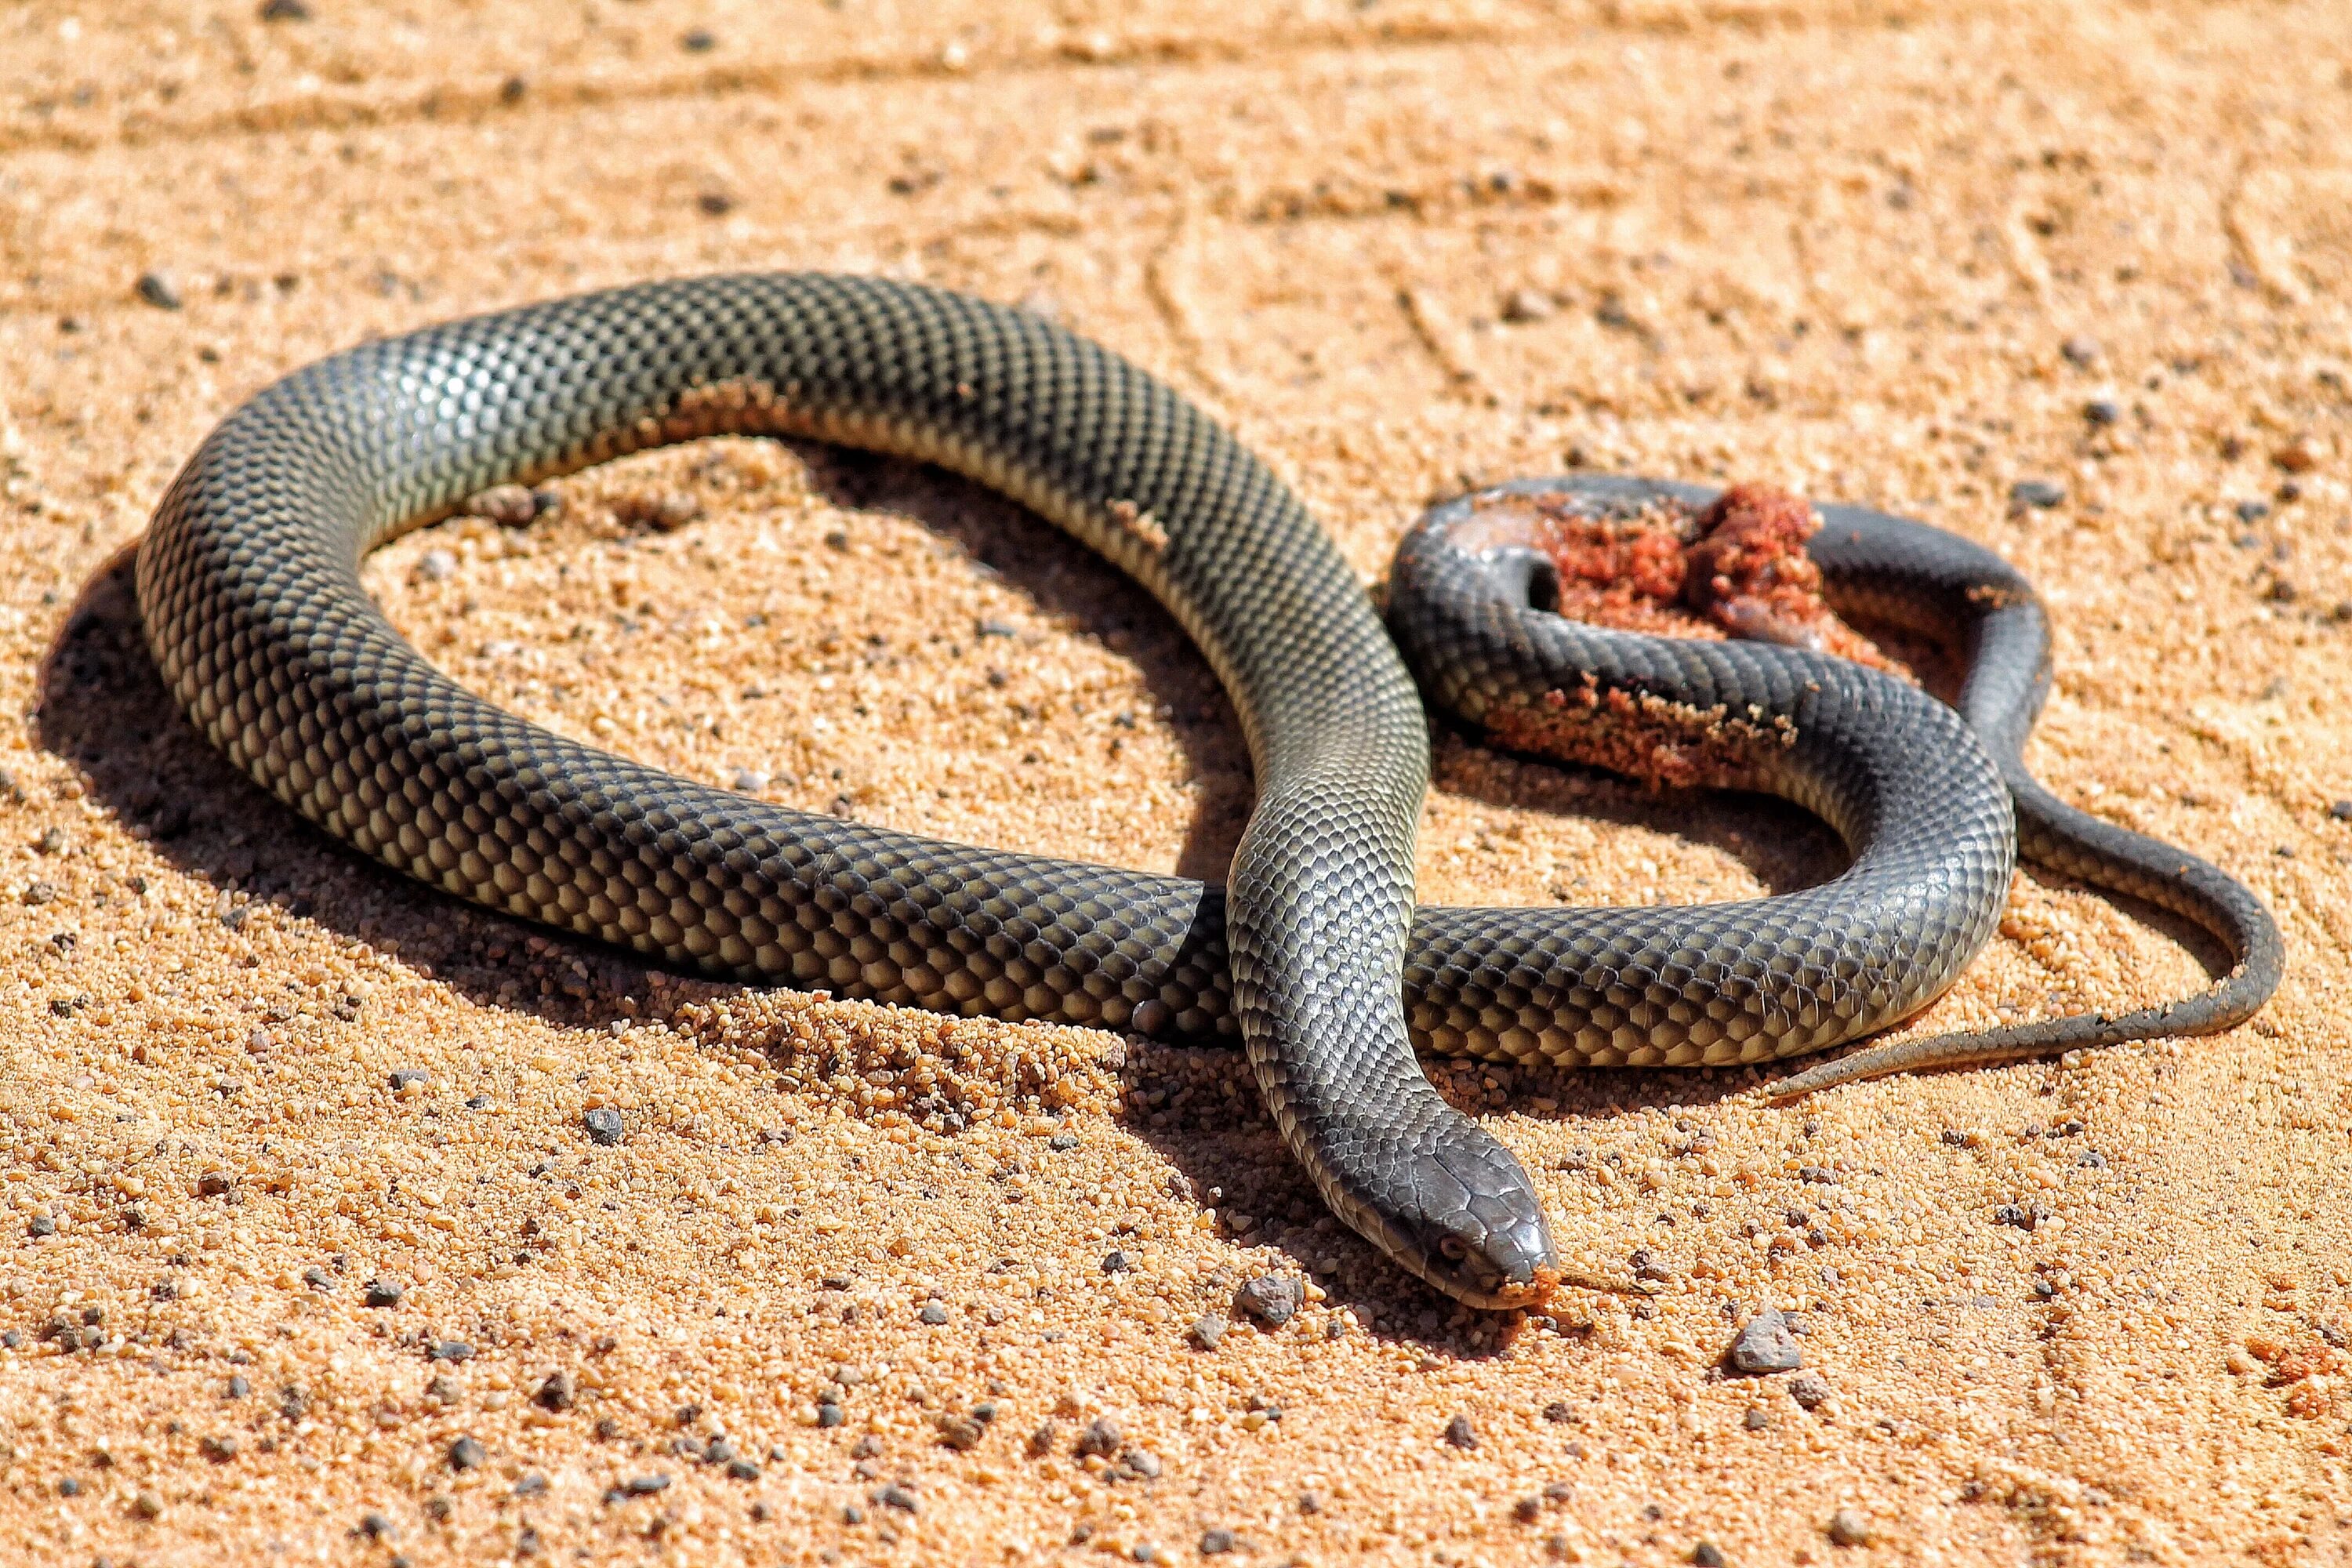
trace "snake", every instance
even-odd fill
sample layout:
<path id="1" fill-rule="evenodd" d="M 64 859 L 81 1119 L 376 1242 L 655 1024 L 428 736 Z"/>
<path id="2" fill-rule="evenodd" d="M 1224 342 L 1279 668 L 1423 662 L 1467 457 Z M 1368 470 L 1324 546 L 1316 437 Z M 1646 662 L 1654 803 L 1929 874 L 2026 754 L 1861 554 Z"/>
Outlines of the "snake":
<path id="1" fill-rule="evenodd" d="M 1879 928 L 1938 955 L 1924 981 L 1828 910 L 1792 924 L 1785 899 L 1686 910 L 1442 910 L 1414 903 L 1414 846 L 1432 751 L 1423 687 L 1465 684 L 1408 670 L 1391 630 L 1442 623 L 1379 606 L 1301 501 L 1265 462 L 1181 395 L 1111 351 L 1030 312 L 913 281 L 817 273 L 755 273 L 651 281 L 476 316 L 363 342 L 292 371 L 227 414 L 168 486 L 138 552 L 136 594 L 149 651 L 190 722 L 238 769 L 319 828 L 400 873 L 479 905 L 717 978 L 802 987 L 961 1016 L 1070 1023 L 1176 1041 L 1239 1041 L 1277 1132 L 1334 1214 L 1402 1268 L 1471 1307 L 1528 1308 L 1580 1276 L 1563 1265 L 1526 1166 L 1429 1083 L 1414 1049 L 1574 1065 L 1755 1061 L 1846 1042 L 1923 1006 L 1993 929 L 2015 839 L 1996 755 L 2032 721 L 2010 698 L 1990 752 L 1942 706 L 1877 673 L 1765 644 L 1635 658 L 1599 678 L 1739 706 L 1776 736 L 1755 779 L 1822 809 L 1862 851 L 1838 884 L 1868 883 Z M 687 781 L 520 720 L 444 676 L 392 626 L 359 575 L 368 552 L 499 483 L 533 484 L 637 450 L 723 434 L 835 442 L 942 467 L 1034 510 L 1139 583 L 1195 641 L 1234 703 L 1257 793 L 1223 884 L 943 842 Z M 1535 617 L 1523 552 L 1455 550 L 1441 530 L 1414 536 L 1459 588 L 1456 657 Z M 1935 587 L 1899 586 L 1857 547 L 1853 581 L 1896 618 L 1949 608 Z M 1822 725 L 1874 760 L 1827 762 L 1804 726 L 1831 708 L 1845 718 Z M 2092 876 L 2121 863 L 2114 840 L 2061 827 Z M 2150 898 L 2184 884 L 2168 856 L 2131 885 Z M 2251 942 L 2228 987 L 2257 990 L 2265 948 Z M 1761 702 L 1794 703 L 1792 746 Z"/>

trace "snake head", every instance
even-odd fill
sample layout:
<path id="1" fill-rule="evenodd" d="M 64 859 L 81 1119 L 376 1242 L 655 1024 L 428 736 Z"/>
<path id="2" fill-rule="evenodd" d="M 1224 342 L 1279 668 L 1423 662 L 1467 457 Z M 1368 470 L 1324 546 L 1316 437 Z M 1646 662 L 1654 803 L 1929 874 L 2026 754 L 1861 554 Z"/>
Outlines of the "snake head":
<path id="1" fill-rule="evenodd" d="M 1471 1306 L 1494 1310 L 1539 1306 L 1559 1281 L 1560 1271 L 1545 1216 L 1531 1184 L 1515 1155 L 1482 1130 L 1466 1123 L 1420 1153 L 1412 1175 L 1413 1201 L 1400 1205 L 1386 1217 L 1398 1237 L 1390 1255 L 1433 1287 Z"/>

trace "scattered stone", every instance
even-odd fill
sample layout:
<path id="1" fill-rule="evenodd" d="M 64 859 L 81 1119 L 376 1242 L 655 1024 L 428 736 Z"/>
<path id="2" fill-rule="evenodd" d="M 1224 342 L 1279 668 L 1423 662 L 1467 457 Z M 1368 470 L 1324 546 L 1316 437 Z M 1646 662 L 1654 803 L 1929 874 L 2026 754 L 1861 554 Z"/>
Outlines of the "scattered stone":
<path id="1" fill-rule="evenodd" d="M 424 1069 L 413 1068 L 402 1068 L 392 1071 L 388 1076 L 388 1086 L 396 1092 L 404 1091 L 412 1088 L 421 1088 L 429 1086 L 431 1075 Z"/>
<path id="2" fill-rule="evenodd" d="M 1748 1431 L 1761 1431 L 1769 1429 L 1771 1425 L 1770 1415 L 1759 1406 L 1750 1406 L 1745 1413 L 1742 1423 Z"/>
<path id="3" fill-rule="evenodd" d="M 58 1489 L 59 1495 L 68 1498 L 78 1497 L 83 1489 L 82 1484 L 77 1478 L 68 1477 L 58 1481 Z"/>
<path id="4" fill-rule="evenodd" d="M 1119 1468 L 1121 1472 L 1132 1478 L 1146 1479 L 1157 1479 L 1162 1472 L 1161 1463 L 1156 1455 L 1147 1449 L 1130 1447 L 1123 1451 L 1120 1457 Z"/>
<path id="5" fill-rule="evenodd" d="M 986 1430 L 986 1424 L 969 1415 L 943 1415 L 935 1418 L 934 1424 L 943 1445 L 957 1451 L 969 1451 L 977 1447 Z"/>
<path id="6" fill-rule="evenodd" d="M 640 525 L 659 532 L 672 532 L 695 521 L 702 515 L 702 506 L 691 495 L 673 491 L 654 495 L 640 494 L 625 497 L 614 505 L 615 515 L 623 523 Z"/>
<path id="7" fill-rule="evenodd" d="M 903 1484 L 894 1482 L 882 1487 L 874 1496 L 873 1500 L 883 1506 L 892 1508 L 911 1514 L 918 1510 L 917 1501 L 912 1492 Z"/>
<path id="8" fill-rule="evenodd" d="M 725 1473 L 731 1479 L 740 1481 L 754 1481 L 760 1479 L 761 1472 L 758 1465 L 748 1459 L 740 1458 L 728 1461 Z"/>
<path id="9" fill-rule="evenodd" d="M 1123 1434 L 1118 1421 L 1108 1415 L 1096 1418 L 1080 1434 L 1075 1444 L 1074 1452 L 1076 1457 L 1098 1456 L 1107 1458 L 1116 1454 L 1120 1445 Z"/>
<path id="10" fill-rule="evenodd" d="M 306 0 L 265 0 L 258 9 L 259 19 L 267 23 L 286 22 L 303 22 L 311 19 L 312 13 Z"/>
<path id="11" fill-rule="evenodd" d="M 842 1426 L 845 1421 L 845 1414 L 838 1404 L 828 1398 L 820 1402 L 817 1407 L 816 1424 L 821 1428 L 833 1428 Z"/>
<path id="12" fill-rule="evenodd" d="M 949 1321 L 949 1314 L 944 1305 L 937 1300 L 929 1300 L 925 1303 L 919 1312 L 919 1319 L 924 1324 L 930 1326 L 943 1326 Z"/>
<path id="13" fill-rule="evenodd" d="M 735 198 L 722 192 L 706 191 L 697 196 L 697 209 L 705 216 L 714 217 L 722 216 L 732 211 L 736 204 Z"/>
<path id="14" fill-rule="evenodd" d="M 545 1475 L 531 1471 L 516 1481 L 512 1489 L 512 1495 L 519 1497 L 530 1497 L 542 1495 L 549 1491 L 550 1484 Z"/>
<path id="15" fill-rule="evenodd" d="M 227 1381 L 224 1392 L 226 1398 L 233 1400 L 240 1400 L 249 1396 L 251 1390 L 250 1381 L 243 1374 L 233 1374 Z"/>
<path id="16" fill-rule="evenodd" d="M 2066 494 L 2064 487 L 2054 481 L 2039 479 L 2027 479 L 2016 481 L 2011 488 L 2010 500 L 2013 508 L 2045 510 L 2054 508 L 2063 503 Z"/>
<path id="17" fill-rule="evenodd" d="M 151 1521 L 158 1518 L 163 1510 L 163 1504 L 159 1495 L 152 1490 L 142 1489 L 136 1493 L 132 1504 L 132 1511 L 135 1517 L 142 1521 Z"/>
<path id="18" fill-rule="evenodd" d="M 1235 1309 L 1255 1318 L 1268 1328 L 1280 1328 L 1296 1316 L 1303 1296 L 1299 1282 L 1287 1277 L 1269 1274 L 1257 1277 L 1244 1283 L 1237 1291 L 1234 1300 Z"/>
<path id="19" fill-rule="evenodd" d="M 599 1146 L 608 1147 L 617 1145 L 623 1139 L 625 1128 L 621 1113 L 609 1106 L 587 1110 L 583 1117 L 583 1124 L 592 1142 Z"/>
<path id="20" fill-rule="evenodd" d="M 1525 1524 L 1535 1522 L 1540 1517 L 1541 1504 L 1540 1500 L 1531 1495 L 1516 1499 L 1512 1506 L 1512 1515 L 1516 1521 Z"/>
<path id="21" fill-rule="evenodd" d="M 732 778 L 732 785 L 739 792 L 751 795 L 759 795 L 766 790 L 770 782 L 770 774 L 752 769 L 743 768 L 735 770 Z"/>
<path id="22" fill-rule="evenodd" d="M 1816 1371 L 1804 1371 L 1792 1377 L 1787 1386 L 1789 1394 L 1803 1409 L 1811 1411 L 1828 1402 L 1832 1396 L 1832 1390 L 1824 1377 Z"/>
<path id="23" fill-rule="evenodd" d="M 2088 401 L 2083 407 L 2083 416 L 2086 422 L 2095 426 L 2109 426 L 2118 422 L 2121 416 L 2120 406 L 2114 399 L 2097 398 Z"/>
<path id="24" fill-rule="evenodd" d="M 671 1483 L 671 1477 L 665 1473 L 655 1473 L 630 1478 L 625 1484 L 625 1490 L 630 1496 L 647 1496 L 656 1494 L 667 1489 Z"/>
<path id="25" fill-rule="evenodd" d="M 35 880 L 26 887 L 21 896 L 24 903 L 30 906 L 41 906 L 54 901 L 58 896 L 58 890 L 54 885 L 43 880 Z"/>
<path id="26" fill-rule="evenodd" d="M 1710 1541 L 1702 1539 L 1694 1545 L 1690 1554 L 1690 1562 L 1697 1568 L 1727 1568 L 1727 1560 L 1722 1551 Z"/>
<path id="27" fill-rule="evenodd" d="M 2260 521 L 2268 516 L 2272 509 L 2268 501 L 2255 497 L 2238 501 L 2233 508 L 2234 512 L 2241 521 L 2250 524 Z"/>
<path id="28" fill-rule="evenodd" d="M 1197 1548 L 1202 1556 L 1217 1556 L 1231 1553 L 1237 1549 L 1237 1541 L 1234 1531 L 1222 1527 L 1212 1527 L 1203 1531 Z"/>
<path id="29" fill-rule="evenodd" d="M 1832 1544 L 1841 1547 L 1868 1546 L 1874 1539 L 1874 1531 L 1867 1519 L 1852 1510 L 1839 1509 L 1833 1512 L 1825 1528 L 1826 1533 Z"/>
<path id="30" fill-rule="evenodd" d="M 2306 440 L 2297 439 L 2273 452 L 2273 460 L 2279 468 L 2290 474 L 2303 474 L 2315 467 L 2319 458 L 2315 447 Z"/>
<path id="31" fill-rule="evenodd" d="M 1573 1408 L 1566 1401 L 1552 1401 L 1545 1405 L 1541 1413 L 1546 1421 L 1555 1424 L 1565 1424 L 1573 1418 Z"/>
<path id="32" fill-rule="evenodd" d="M 467 1342 L 451 1340 L 438 1342 L 432 1348 L 431 1360 L 460 1363 L 471 1358 L 475 1352 L 474 1348 Z"/>
<path id="33" fill-rule="evenodd" d="M 2067 338 L 2061 346 L 2061 354 L 2071 363 L 2080 368 L 2085 368 L 2095 363 L 2101 357 L 2102 346 L 2095 338 L 2079 334 Z"/>
<path id="34" fill-rule="evenodd" d="M 486 1447 L 477 1439 L 468 1436 L 460 1437 L 451 1444 L 447 1452 L 448 1461 L 452 1468 L 461 1471 L 477 1469 L 488 1461 Z"/>
<path id="35" fill-rule="evenodd" d="M 47 1215 L 37 1215 L 27 1223 L 27 1233 L 35 1238 L 52 1237 L 57 1234 L 58 1226 L 54 1217 Z"/>
<path id="36" fill-rule="evenodd" d="M 518 484 L 506 484 L 489 488 L 467 499 L 463 509 L 467 513 L 508 528 L 523 528 L 533 522 L 543 510 L 540 501 L 540 493 Z"/>
<path id="37" fill-rule="evenodd" d="M 1105 1257 L 1101 1265 L 1103 1272 L 1108 1275 L 1124 1273 L 1133 1270 L 1134 1262 L 1128 1253 L 1122 1250 L 1113 1250 Z"/>
<path id="38" fill-rule="evenodd" d="M 687 31 L 680 38 L 680 47 L 689 53 L 704 53 L 711 51 L 717 47 L 718 39 L 710 30 L 700 26 Z"/>
<path id="39" fill-rule="evenodd" d="M 404 1283 L 395 1278 L 385 1276 L 371 1280 L 365 1288 L 364 1302 L 367 1307 L 378 1309 L 391 1309 L 399 1307 L 404 1301 L 406 1289 Z"/>
<path id="40" fill-rule="evenodd" d="M 1470 1418 L 1465 1414 L 1456 1414 L 1449 1421 L 1444 1430 L 1444 1439 L 1449 1446 L 1465 1451 L 1477 1449 L 1480 1442 Z"/>
<path id="41" fill-rule="evenodd" d="M 237 1457 L 240 1450 L 236 1438 L 232 1436 L 208 1436 L 200 1441 L 199 1449 L 204 1458 L 216 1464 L 229 1462 Z"/>
<path id="42" fill-rule="evenodd" d="M 2039 1203 L 2026 1205 L 2008 1204 L 1996 1206 L 1992 1216 L 1995 1223 L 2008 1226 L 2032 1232 L 2043 1221 L 2052 1216 L 2049 1208 Z"/>
<path id="43" fill-rule="evenodd" d="M 1189 1330 L 1189 1336 L 1200 1350 L 1214 1352 L 1230 1327 L 1227 1320 L 1216 1314 L 1205 1314 L 1194 1320 Z"/>
<path id="44" fill-rule="evenodd" d="M 2328 808 L 2328 816 L 2334 820 L 2340 822 L 2352 821 L 2352 799 L 2339 799 L 2333 802 Z"/>
<path id="45" fill-rule="evenodd" d="M 1032 1433 L 1027 1442 L 1026 1452 L 1031 1458 L 1042 1458 L 1051 1453 L 1058 1438 L 1058 1428 L 1055 1423 L 1049 1420 L 1040 1424 Z"/>
<path id="46" fill-rule="evenodd" d="M 1511 292 L 1503 301 L 1501 314 L 1506 321 L 1521 324 L 1547 320 L 1555 313 L 1556 307 L 1551 298 L 1542 291 L 1530 288 L 1521 288 Z"/>
<path id="47" fill-rule="evenodd" d="M 173 282 L 166 274 L 157 271 L 148 271 L 141 275 L 135 285 L 135 291 L 139 299 L 150 306 L 165 310 L 177 310 L 182 308 L 183 300 Z"/>
<path id="48" fill-rule="evenodd" d="M 1079 1142 L 1078 1137 L 1073 1132 L 1064 1131 L 1055 1132 L 1048 1139 L 1048 1148 L 1055 1152 L 1067 1152 L 1077 1147 Z"/>
<path id="49" fill-rule="evenodd" d="M 1801 1365 L 1801 1353 L 1792 1336 L 1787 1318 L 1779 1309 L 1768 1308 L 1751 1317 L 1736 1338 L 1728 1355 L 1731 1370 L 1742 1375 L 1757 1375 L 1798 1370 Z"/>
<path id="50" fill-rule="evenodd" d="M 572 1409 L 576 1402 L 576 1388 L 570 1373 L 558 1370 L 545 1378 L 533 1394 L 534 1403 L 551 1413 L 561 1413 Z"/>

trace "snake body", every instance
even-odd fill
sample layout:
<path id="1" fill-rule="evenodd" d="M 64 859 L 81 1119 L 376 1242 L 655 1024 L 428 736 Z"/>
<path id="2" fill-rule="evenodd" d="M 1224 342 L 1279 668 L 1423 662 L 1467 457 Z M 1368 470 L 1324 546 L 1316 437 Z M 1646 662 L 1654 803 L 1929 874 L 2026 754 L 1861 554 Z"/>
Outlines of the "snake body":
<path id="1" fill-rule="evenodd" d="M 1469 1303 L 1497 1308 L 1536 1300 L 1561 1277 L 1539 1204 L 1517 1159 L 1428 1086 L 1412 1046 L 1559 1062 L 1751 1060 L 1846 1041 L 1925 1004 L 1950 977 L 1883 979 L 1835 921 L 1794 931 L 1768 902 L 1730 906 L 1706 928 L 1717 966 L 1701 973 L 1679 911 L 1414 910 L 1412 855 L 1429 747 L 1416 688 L 1362 590 L 1301 504 L 1261 462 L 1183 399 L 1113 353 L 1030 315 L 946 291 L 880 279 L 789 274 L 698 278 L 589 294 L 373 341 L 296 371 L 232 413 L 195 452 L 163 499 L 138 561 L 138 596 L 151 651 L 191 720 L 234 763 L 317 826 L 398 870 L 476 902 L 717 975 L 808 986 L 958 1014 L 1065 1021 L 1184 1039 L 1239 1036 L 1276 1127 L 1335 1212 L 1402 1267 Z M 1030 506 L 1129 573 L 1165 605 L 1202 647 L 1235 703 L 1259 791 L 1226 886 L 941 843 L 703 787 L 562 738 L 489 706 L 436 672 L 385 620 L 357 575 L 366 552 L 495 483 L 545 479 L 632 450 L 723 433 L 807 436 L 940 464 Z M 1790 787 L 1869 846 L 1905 814 L 1948 813 L 1966 783 L 1960 852 L 1905 848 L 1898 865 L 1930 880 L 1881 900 L 1889 942 L 1911 930 L 1952 973 L 1990 929 L 2009 866 L 2000 776 L 1961 725 L 1944 724 L 1940 784 L 1912 788 L 1895 766 L 1822 763 Z M 1774 648 L 1717 669 L 1727 700 L 1765 699 Z M 1863 705 L 1847 730 L 1866 749 L 1890 733 Z"/>

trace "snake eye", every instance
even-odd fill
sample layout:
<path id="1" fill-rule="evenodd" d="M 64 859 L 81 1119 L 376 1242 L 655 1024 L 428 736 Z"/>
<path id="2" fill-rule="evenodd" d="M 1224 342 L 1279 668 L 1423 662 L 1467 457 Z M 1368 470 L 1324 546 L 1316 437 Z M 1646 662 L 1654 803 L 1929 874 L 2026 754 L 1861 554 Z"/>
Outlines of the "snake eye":
<path id="1" fill-rule="evenodd" d="M 1437 1247 L 1439 1253 L 1450 1261 L 1458 1263 L 1465 1259 L 1468 1254 L 1467 1245 L 1458 1236 L 1447 1235 L 1440 1238 Z"/>

